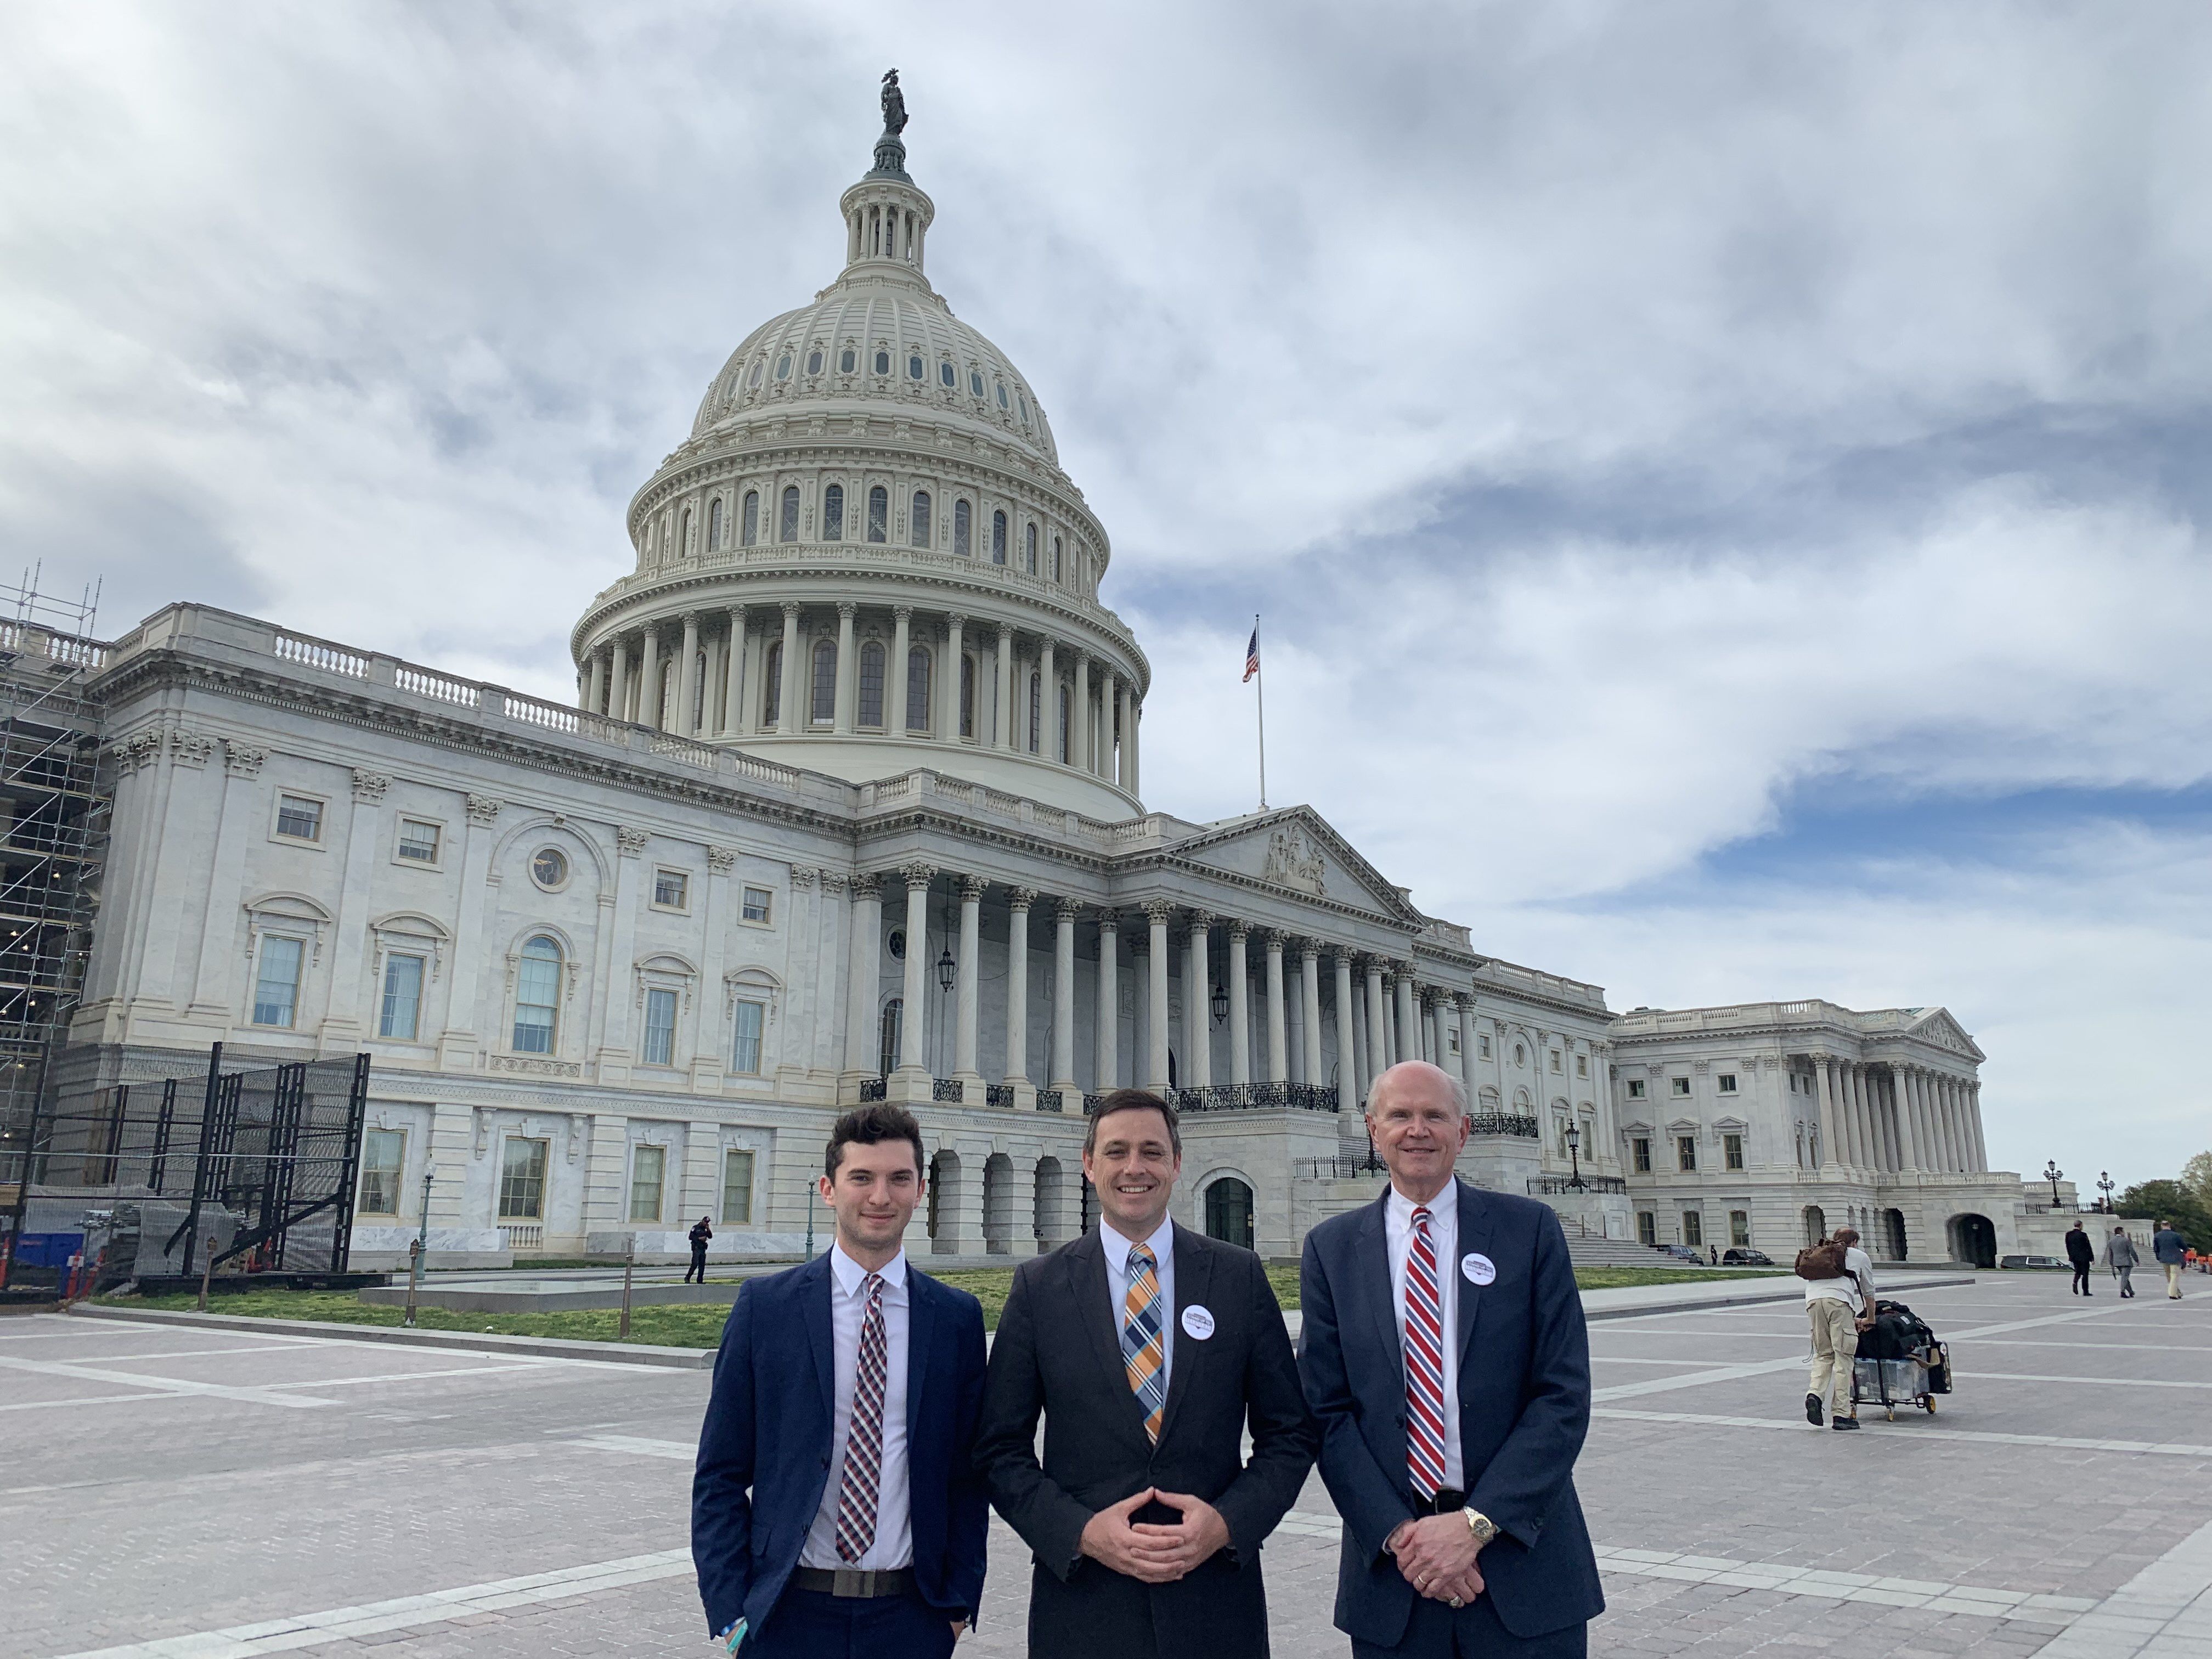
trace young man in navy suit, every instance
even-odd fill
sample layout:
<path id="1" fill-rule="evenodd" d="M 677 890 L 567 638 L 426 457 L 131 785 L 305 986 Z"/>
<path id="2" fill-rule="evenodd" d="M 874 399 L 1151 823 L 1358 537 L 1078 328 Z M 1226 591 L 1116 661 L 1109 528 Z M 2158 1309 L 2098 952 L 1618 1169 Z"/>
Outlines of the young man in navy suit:
<path id="1" fill-rule="evenodd" d="M 1355 1659 L 1483 1654 L 1572 1659 L 1587 1652 L 1587 1625 L 1604 1607 L 1595 1562 L 1571 1478 L 1592 1403 L 1586 1328 L 1563 1231 L 1551 1208 L 1530 1199 L 1480 1190 L 1456 1181 L 1453 1167 L 1470 1129 L 1462 1085 L 1435 1066 L 1410 1061 L 1389 1068 L 1371 1088 L 1366 1125 L 1392 1181 L 1377 1202 L 1326 1221 L 1308 1234 L 1303 1259 L 1301 1367 L 1307 1399 L 1323 1430 L 1318 1465 L 1344 1522 L 1334 1622 L 1351 1637 Z"/>
<path id="2" fill-rule="evenodd" d="M 709 1630 L 732 1652 L 766 1659 L 837 1659 L 867 1652 L 943 1659 L 978 1610 L 986 1568 L 988 1502 L 970 1462 L 986 1370 L 983 1324 L 978 1300 L 915 1271 L 905 1259 L 902 1236 L 924 1191 L 922 1133 L 910 1112 L 882 1103 L 846 1113 L 833 1127 L 819 1192 L 836 1218 L 836 1243 L 820 1259 L 744 1285 L 725 1328 L 701 1439 L 693 1491 L 693 1552 Z"/>

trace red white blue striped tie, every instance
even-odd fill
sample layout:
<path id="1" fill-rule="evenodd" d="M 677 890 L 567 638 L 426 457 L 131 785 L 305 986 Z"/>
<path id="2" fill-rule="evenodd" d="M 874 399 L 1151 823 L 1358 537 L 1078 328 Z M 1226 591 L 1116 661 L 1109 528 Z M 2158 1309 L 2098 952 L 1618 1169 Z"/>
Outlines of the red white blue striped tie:
<path id="1" fill-rule="evenodd" d="M 884 1280 L 872 1273 L 863 1282 L 866 1299 L 857 1353 L 854 1381 L 836 1534 L 838 1557 L 847 1563 L 858 1562 L 872 1545 L 877 1531 L 883 1421 L 887 1376 L 887 1340 L 883 1308 Z"/>
<path id="2" fill-rule="evenodd" d="M 1430 1231 L 1431 1212 L 1425 1206 L 1413 1210 L 1406 1273 L 1404 1346 L 1407 1383 L 1409 1475 L 1414 1492 L 1424 1498 L 1431 1497 L 1445 1485 L 1445 1425 L 1442 1362 L 1443 1338 L 1434 1242 Z"/>

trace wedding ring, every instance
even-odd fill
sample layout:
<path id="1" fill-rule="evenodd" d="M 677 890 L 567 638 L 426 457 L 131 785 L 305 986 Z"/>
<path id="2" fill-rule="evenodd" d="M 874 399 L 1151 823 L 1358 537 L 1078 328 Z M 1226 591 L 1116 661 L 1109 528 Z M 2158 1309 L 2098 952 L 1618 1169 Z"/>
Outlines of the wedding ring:
<path id="1" fill-rule="evenodd" d="M 1449 1605 L 1455 1609 L 1460 1608 L 1462 1605 L 1462 1599 L 1457 1595 L 1453 1595 L 1449 1600 Z"/>

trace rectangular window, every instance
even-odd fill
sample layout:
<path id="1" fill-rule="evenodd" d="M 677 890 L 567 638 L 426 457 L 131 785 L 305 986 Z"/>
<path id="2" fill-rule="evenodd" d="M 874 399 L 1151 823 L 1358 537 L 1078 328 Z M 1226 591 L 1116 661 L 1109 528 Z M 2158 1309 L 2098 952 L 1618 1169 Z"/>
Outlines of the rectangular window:
<path id="1" fill-rule="evenodd" d="M 1642 1174 L 1652 1173 L 1651 1142 L 1649 1138 L 1638 1137 L 1632 1139 L 1633 1172 Z"/>
<path id="2" fill-rule="evenodd" d="M 734 1035 L 732 1070 L 741 1075 L 760 1075 L 763 1044 L 766 1005 L 754 1000 L 738 1000 L 735 1005 Z"/>
<path id="3" fill-rule="evenodd" d="M 1456 1057 L 1462 1051 L 1461 1037 L 1458 1031 L 1455 1029 L 1447 1031 L 1447 1043 L 1449 1053 Z"/>
<path id="4" fill-rule="evenodd" d="M 963 499 L 957 499 L 953 518 L 953 551 L 958 556 L 969 556 L 971 550 L 972 508 L 969 502 Z"/>
<path id="5" fill-rule="evenodd" d="M 1724 1163 L 1726 1169 L 1732 1170 L 1744 1170 L 1743 1138 L 1741 1133 L 1728 1133 L 1723 1135 Z"/>
<path id="6" fill-rule="evenodd" d="M 1691 1091 L 1690 1080 L 1687 1077 L 1675 1077 L 1670 1079 L 1671 1093 L 1675 1097 L 1687 1097 Z"/>
<path id="7" fill-rule="evenodd" d="M 766 925 L 770 921 L 772 895 L 770 890 L 748 885 L 743 890 L 742 916 L 745 922 Z"/>
<path id="8" fill-rule="evenodd" d="M 909 648 L 907 669 L 907 730 L 914 732 L 926 732 L 930 729 L 931 655 L 927 648 L 916 645 Z"/>
<path id="9" fill-rule="evenodd" d="M 1732 1073 L 1723 1073 L 1718 1076 L 1717 1082 L 1718 1092 L 1724 1095 L 1737 1093 L 1737 1076 Z"/>
<path id="10" fill-rule="evenodd" d="M 1678 1170 L 1691 1173 L 1698 1169 L 1696 1137 L 1687 1134 L 1677 1136 Z"/>
<path id="11" fill-rule="evenodd" d="M 666 1066 L 672 1063 L 677 1009 L 677 993 L 672 989 L 653 988 L 647 993 L 643 1059 L 647 1065 Z"/>
<path id="12" fill-rule="evenodd" d="M 297 939 L 268 935 L 262 939 L 254 999 L 252 1023 L 259 1025 L 288 1028 L 294 1026 L 303 955 L 303 942 Z"/>
<path id="13" fill-rule="evenodd" d="M 1491 1039 L 1487 1034 L 1479 1036 L 1479 1054 L 1480 1058 L 1490 1059 L 1492 1054 Z"/>
<path id="14" fill-rule="evenodd" d="M 1633 1100 L 1640 1100 L 1646 1097 L 1646 1082 L 1643 1079 L 1629 1079 L 1626 1085 L 1627 1098 Z"/>
<path id="15" fill-rule="evenodd" d="M 392 954 L 386 957 L 378 1033 L 383 1037 L 402 1041 L 416 1040 L 425 958 L 420 955 Z"/>
<path id="16" fill-rule="evenodd" d="M 1550 1051 L 1550 1070 L 1555 1075 L 1562 1073 L 1562 1057 L 1559 1051 Z"/>
<path id="17" fill-rule="evenodd" d="M 659 868 L 655 872 L 653 902 L 656 907 L 681 911 L 688 908 L 688 875 L 683 872 Z"/>
<path id="18" fill-rule="evenodd" d="M 404 1131 L 371 1128 L 364 1133 L 357 1208 L 359 1213 L 373 1215 L 396 1215 L 398 1212 L 404 1149 Z"/>
<path id="19" fill-rule="evenodd" d="M 509 1137 L 503 1143 L 498 1216 L 501 1220 L 538 1221 L 543 1219 L 545 1176 L 549 1143 L 546 1139 Z"/>
<path id="20" fill-rule="evenodd" d="M 811 696 L 810 715 L 812 724 L 830 725 L 835 718 L 836 686 L 837 655 L 836 647 L 828 641 L 819 641 L 812 653 Z"/>
<path id="21" fill-rule="evenodd" d="M 1735 1247 L 1749 1247 L 1751 1241 L 1748 1212 L 1742 1210 L 1734 1210 L 1729 1212 L 1729 1233 L 1731 1245 Z"/>
<path id="22" fill-rule="evenodd" d="M 556 956 L 534 954 L 526 949 L 519 964 L 513 1046 L 515 1052 L 524 1054 L 551 1054 L 554 1050 L 562 963 Z"/>
<path id="23" fill-rule="evenodd" d="M 1656 1215 L 1650 1212 L 1638 1212 L 1637 1216 L 1637 1226 L 1638 1243 L 1648 1247 L 1656 1245 Z"/>
<path id="24" fill-rule="evenodd" d="M 720 1220 L 726 1224 L 750 1224 L 754 1171 L 754 1152 L 746 1150 L 729 1149 L 725 1153 Z"/>
<path id="25" fill-rule="evenodd" d="M 1694 1247 L 1702 1245 L 1704 1242 L 1702 1232 L 1702 1217 L 1700 1212 L 1686 1211 L 1681 1213 L 1681 1224 L 1683 1242 L 1687 1245 Z"/>
<path id="26" fill-rule="evenodd" d="M 659 1221 L 662 1215 L 663 1180 L 665 1149 L 653 1146 L 638 1146 L 633 1149 L 631 1176 L 628 1218 L 631 1223 Z"/>
<path id="27" fill-rule="evenodd" d="M 324 803 L 313 799 L 287 794 L 279 797 L 276 832 L 280 836 L 310 842 L 319 842 Z"/>
<path id="28" fill-rule="evenodd" d="M 441 827 L 434 823 L 416 819 L 401 818 L 397 851 L 399 858 L 410 862 L 434 866 L 440 855 Z"/>

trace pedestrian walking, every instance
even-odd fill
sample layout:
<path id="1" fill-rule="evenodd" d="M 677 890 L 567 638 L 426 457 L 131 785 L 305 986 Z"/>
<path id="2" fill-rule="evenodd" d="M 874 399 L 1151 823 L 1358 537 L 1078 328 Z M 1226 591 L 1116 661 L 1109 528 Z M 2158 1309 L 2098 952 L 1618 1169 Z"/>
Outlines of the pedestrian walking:
<path id="1" fill-rule="evenodd" d="M 2115 1228 L 2105 1248 L 2103 1260 L 2120 1283 L 2119 1295 L 2123 1299 L 2135 1297 L 2131 1281 L 2132 1272 L 2141 1261 L 2136 1247 L 2122 1225 Z"/>
<path id="2" fill-rule="evenodd" d="M 2095 1261 L 2094 1248 L 2086 1231 L 2083 1223 L 2078 1218 L 2065 1237 L 2065 1250 L 2073 1269 L 2071 1292 L 2085 1296 L 2093 1294 L 2088 1287 L 2089 1273 Z"/>
<path id="3" fill-rule="evenodd" d="M 1719 1255 L 1717 1245 L 1709 1245 L 1709 1258 L 1711 1265 L 1716 1267 L 1719 1266 Z"/>
<path id="4" fill-rule="evenodd" d="M 690 1249 L 690 1265 L 686 1273 L 684 1282 L 690 1283 L 696 1281 L 702 1285 L 705 1281 L 706 1264 L 708 1244 L 714 1236 L 709 1217 L 702 1216 L 688 1235 Z"/>
<path id="5" fill-rule="evenodd" d="M 2181 1299 L 2180 1278 L 2189 1251 L 2179 1233 L 2174 1231 L 2171 1223 L 2160 1220 L 2152 1242 L 2154 1255 L 2165 1271 L 2168 1299 Z"/>
<path id="6" fill-rule="evenodd" d="M 1858 1426 L 1851 1401 L 1851 1380 L 1859 1330 L 1869 1321 L 1875 1289 L 1870 1259 L 1858 1246 L 1860 1237 L 1855 1229 L 1838 1228 L 1833 1237 L 1800 1251 L 1795 1270 L 1802 1281 L 1812 1337 L 1812 1355 L 1806 1407 L 1807 1420 L 1817 1427 L 1822 1423 L 1824 1403 L 1832 1430 L 1856 1430 Z"/>

